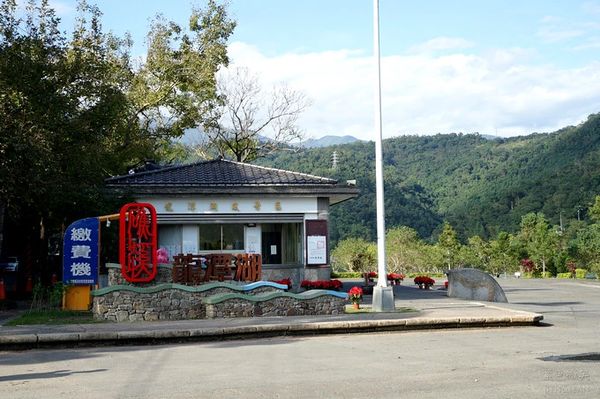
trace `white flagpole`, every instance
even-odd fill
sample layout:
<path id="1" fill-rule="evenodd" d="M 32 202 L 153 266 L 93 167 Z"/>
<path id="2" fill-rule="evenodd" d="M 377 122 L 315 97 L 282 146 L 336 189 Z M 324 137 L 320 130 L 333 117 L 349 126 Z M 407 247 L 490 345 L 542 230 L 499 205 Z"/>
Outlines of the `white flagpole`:
<path id="1" fill-rule="evenodd" d="M 374 117 L 376 138 L 375 142 L 376 160 L 376 198 L 377 220 L 378 276 L 378 282 L 376 287 L 374 287 L 372 308 L 376 311 L 388 311 L 394 309 L 394 304 L 393 289 L 387 285 L 387 278 L 385 250 L 385 223 L 383 169 L 382 142 L 382 122 L 381 99 L 381 77 L 380 54 L 379 19 L 379 0 L 373 0 L 373 19 L 374 29 L 373 33 L 374 39 L 374 56 L 376 68 L 375 107 Z"/>

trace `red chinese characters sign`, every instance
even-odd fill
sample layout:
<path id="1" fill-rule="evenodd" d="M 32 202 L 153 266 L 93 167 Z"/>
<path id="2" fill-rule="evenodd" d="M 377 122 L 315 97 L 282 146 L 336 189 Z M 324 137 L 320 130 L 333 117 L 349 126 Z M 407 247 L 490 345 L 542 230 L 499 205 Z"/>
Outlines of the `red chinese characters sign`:
<path id="1" fill-rule="evenodd" d="M 157 273 L 157 239 L 156 210 L 150 203 L 129 203 L 122 207 L 120 213 L 120 261 L 122 274 L 128 282 L 148 282 L 153 281 Z"/>

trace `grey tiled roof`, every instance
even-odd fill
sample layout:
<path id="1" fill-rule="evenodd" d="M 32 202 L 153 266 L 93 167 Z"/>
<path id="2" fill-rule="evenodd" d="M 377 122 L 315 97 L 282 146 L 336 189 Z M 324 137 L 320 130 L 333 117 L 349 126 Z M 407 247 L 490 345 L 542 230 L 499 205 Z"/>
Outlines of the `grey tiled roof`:
<path id="1" fill-rule="evenodd" d="M 263 186 L 333 186 L 337 184 L 337 180 L 300 173 L 219 159 L 215 160 L 184 165 L 168 167 L 161 169 L 113 177 L 105 180 L 108 186 L 182 186 L 211 187 L 220 186 L 224 187 Z"/>

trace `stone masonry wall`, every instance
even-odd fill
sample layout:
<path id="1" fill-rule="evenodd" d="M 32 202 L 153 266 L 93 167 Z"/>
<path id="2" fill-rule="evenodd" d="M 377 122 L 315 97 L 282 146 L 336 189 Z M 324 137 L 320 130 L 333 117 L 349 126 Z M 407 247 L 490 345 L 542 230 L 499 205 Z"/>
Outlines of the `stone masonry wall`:
<path id="1" fill-rule="evenodd" d="M 288 316 L 311 315 L 332 315 L 343 314 L 346 302 L 343 298 L 328 296 L 321 296 L 316 298 L 310 299 L 299 300 L 287 297 L 275 298 L 265 301 L 257 302 L 246 300 L 240 298 L 230 299 L 219 303 L 206 305 L 206 318 L 213 318 L 251 317 L 264 316 Z"/>
<path id="2" fill-rule="evenodd" d="M 129 321 L 146 321 L 169 320 L 196 319 L 205 318 L 205 307 L 202 301 L 203 295 L 177 290 L 165 290 L 154 293 L 141 293 L 121 290 L 112 292 L 102 296 L 93 297 L 93 311 L 95 319 L 118 322 Z"/>
<path id="3" fill-rule="evenodd" d="M 206 306 L 201 299 L 214 295 L 230 293 L 239 291 L 226 287 L 217 287 L 201 291 L 187 290 L 171 287 L 148 293 L 142 293 L 125 289 L 111 291 L 105 294 L 93 296 L 93 304 L 92 308 L 95 319 L 119 322 L 130 321 L 182 320 L 187 319 L 201 319 L 206 317 Z M 262 286 L 244 293 L 252 295 L 280 291 L 272 286 Z"/>

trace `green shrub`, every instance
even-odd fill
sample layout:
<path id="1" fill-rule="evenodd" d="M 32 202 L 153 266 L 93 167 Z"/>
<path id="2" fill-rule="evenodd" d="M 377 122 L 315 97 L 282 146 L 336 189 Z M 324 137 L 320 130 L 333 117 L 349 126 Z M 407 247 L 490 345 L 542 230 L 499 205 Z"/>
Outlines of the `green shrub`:
<path id="1" fill-rule="evenodd" d="M 583 269 L 577 268 L 575 271 L 575 277 L 578 279 L 584 279 L 588 271 L 587 269 Z"/>
<path id="2" fill-rule="evenodd" d="M 50 287 L 42 285 L 40 281 L 37 281 L 33 288 L 30 310 L 37 310 L 39 311 L 53 309 L 59 309 L 61 305 L 63 296 L 65 289 L 64 285 L 61 282 L 57 283 Z"/>
<path id="3" fill-rule="evenodd" d="M 331 274 L 331 278 L 361 278 L 363 277 L 363 273 L 357 272 L 332 272 Z"/>
<path id="4" fill-rule="evenodd" d="M 541 277 L 541 273 L 537 271 L 533 271 L 535 272 L 523 272 L 521 277 L 526 279 L 539 278 Z"/>
<path id="5" fill-rule="evenodd" d="M 425 276 L 436 279 L 442 279 L 446 278 L 446 275 L 442 273 L 420 273 L 413 272 L 409 273 L 406 273 L 407 278 L 413 279 L 418 276 Z"/>
<path id="6" fill-rule="evenodd" d="M 572 278 L 572 273 L 568 272 L 564 272 L 566 273 L 558 273 L 557 276 L 558 279 L 568 279 Z"/>
<path id="7" fill-rule="evenodd" d="M 551 278 L 552 276 L 551 272 L 547 271 L 546 272 L 542 272 L 541 277 L 544 278 Z"/>

